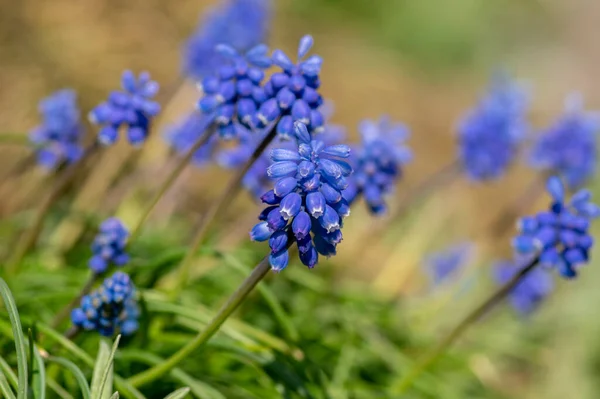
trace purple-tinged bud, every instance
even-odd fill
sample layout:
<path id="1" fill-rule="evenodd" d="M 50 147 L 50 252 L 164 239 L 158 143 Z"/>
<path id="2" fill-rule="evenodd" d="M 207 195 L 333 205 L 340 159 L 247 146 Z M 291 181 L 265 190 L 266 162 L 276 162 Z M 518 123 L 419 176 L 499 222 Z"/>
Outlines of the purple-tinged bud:
<path id="1" fill-rule="evenodd" d="M 278 197 L 282 198 L 290 193 L 296 188 L 297 184 L 297 180 L 292 177 L 286 177 L 276 182 L 274 188 L 274 192 Z"/>
<path id="2" fill-rule="evenodd" d="M 528 236 L 518 236 L 513 239 L 512 244 L 513 248 L 519 253 L 525 254 L 530 253 L 537 250 L 540 245 L 537 240 L 532 237 Z"/>
<path id="3" fill-rule="evenodd" d="M 588 258 L 582 250 L 578 248 L 570 248 L 565 251 L 563 256 L 570 266 L 576 266 L 587 262 Z"/>
<path id="4" fill-rule="evenodd" d="M 542 246 L 543 248 L 547 248 L 555 246 L 556 242 L 559 238 L 556 229 L 549 227 L 542 227 L 537 233 L 535 237 Z"/>
<path id="5" fill-rule="evenodd" d="M 594 242 L 594 238 L 588 234 L 587 234 L 580 236 L 578 242 L 578 247 L 582 248 L 584 250 L 588 250 L 593 246 Z"/>
<path id="6" fill-rule="evenodd" d="M 309 249 L 303 252 L 299 251 L 299 257 L 302 263 L 307 266 L 307 267 L 312 268 L 318 263 L 318 254 L 315 248 L 311 245 Z"/>
<path id="7" fill-rule="evenodd" d="M 246 125 L 250 125 L 252 119 L 252 115 L 256 114 L 257 108 L 255 102 L 249 99 L 241 99 L 236 103 L 237 114 L 240 121 Z"/>
<path id="8" fill-rule="evenodd" d="M 269 99 L 261 105 L 257 114 L 258 119 L 265 125 L 275 121 L 280 115 L 280 109 L 277 103 L 276 99 Z"/>
<path id="9" fill-rule="evenodd" d="M 98 134 L 98 142 L 102 144 L 103 145 L 111 145 L 115 142 L 116 142 L 118 135 L 118 131 L 114 127 L 109 125 L 104 125 L 100 130 Z"/>
<path id="10" fill-rule="evenodd" d="M 298 165 L 294 162 L 289 161 L 285 162 L 277 162 L 273 164 L 267 168 L 267 175 L 272 178 L 278 178 L 288 176 L 292 176 L 297 173 Z"/>
<path id="11" fill-rule="evenodd" d="M 518 222 L 517 226 L 519 231 L 524 234 L 533 234 L 537 229 L 538 228 L 538 224 L 537 220 L 533 217 L 522 217 Z"/>
<path id="12" fill-rule="evenodd" d="M 276 98 L 279 106 L 282 110 L 286 110 L 290 108 L 296 99 L 296 96 L 287 88 L 282 88 L 277 94 Z"/>
<path id="13" fill-rule="evenodd" d="M 269 245 L 273 254 L 280 252 L 286 248 L 288 241 L 287 232 L 284 230 L 279 230 L 274 232 L 269 239 Z"/>
<path id="14" fill-rule="evenodd" d="M 279 50 L 275 50 L 272 55 L 272 59 L 274 64 L 280 67 L 286 71 L 289 71 L 293 69 L 295 65 L 293 63 L 289 58 L 283 51 Z"/>
<path id="15" fill-rule="evenodd" d="M 269 261 L 272 268 L 272 270 L 277 272 L 283 270 L 288 265 L 289 261 L 289 254 L 286 248 L 285 250 L 278 252 L 280 253 L 271 254 L 269 257 Z"/>
<path id="16" fill-rule="evenodd" d="M 341 158 L 348 158 L 350 155 L 351 150 L 349 146 L 342 144 L 338 144 L 336 145 L 328 146 L 322 150 L 321 154 L 324 154 Z"/>
<path id="17" fill-rule="evenodd" d="M 255 86 L 252 91 L 252 98 L 256 103 L 261 104 L 267 101 L 268 97 L 264 88 L 263 87 Z"/>
<path id="18" fill-rule="evenodd" d="M 225 125 L 219 125 L 218 129 L 220 137 L 224 140 L 230 140 L 236 137 L 236 134 L 235 125 L 232 123 Z"/>
<path id="19" fill-rule="evenodd" d="M 316 90 L 310 87 L 305 87 L 302 97 L 303 100 L 310 105 L 313 106 L 317 105 L 321 96 L 319 94 Z"/>
<path id="20" fill-rule="evenodd" d="M 339 202 L 342 198 L 342 194 L 327 183 L 322 183 L 320 190 L 323 195 L 325 198 L 327 203 L 332 204 Z"/>
<path id="21" fill-rule="evenodd" d="M 294 122 L 294 131 L 296 136 L 300 143 L 308 144 L 310 144 L 311 140 L 311 137 L 307 129 L 306 124 L 303 123 L 299 121 L 295 121 L 297 122 Z M 299 147 L 300 151 L 302 148 L 302 144 Z"/>
<path id="22" fill-rule="evenodd" d="M 313 246 L 312 241 L 312 239 L 310 235 L 308 235 L 303 238 L 296 241 L 298 249 L 300 253 L 306 252 Z"/>
<path id="23" fill-rule="evenodd" d="M 254 86 L 252 82 L 248 79 L 242 79 L 237 81 L 236 85 L 237 95 L 241 97 L 249 97 L 252 95 L 252 91 Z"/>
<path id="24" fill-rule="evenodd" d="M 323 215 L 318 219 L 321 226 L 329 233 L 340 229 L 340 218 L 337 212 L 330 206 L 326 205 Z"/>
<path id="25" fill-rule="evenodd" d="M 287 87 L 293 92 L 297 94 L 301 94 L 304 89 L 306 85 L 306 81 L 305 80 L 302 76 L 298 75 L 293 75 L 288 83 Z"/>
<path id="26" fill-rule="evenodd" d="M 203 113 L 209 113 L 215 111 L 220 104 L 222 103 L 222 99 L 220 99 L 220 97 L 216 95 L 208 95 L 203 97 L 199 100 L 198 107 Z"/>
<path id="27" fill-rule="evenodd" d="M 269 190 L 269 191 L 263 194 L 260 198 L 262 202 L 270 205 L 274 205 L 279 204 L 280 200 L 281 202 L 281 197 L 277 196 L 274 191 L 275 190 Z"/>
<path id="28" fill-rule="evenodd" d="M 105 259 L 101 256 L 96 255 L 91 258 L 90 259 L 88 263 L 89 268 L 95 273 L 97 274 L 102 273 L 106 271 L 108 267 L 108 264 Z"/>
<path id="29" fill-rule="evenodd" d="M 277 134 L 281 137 L 287 139 L 291 139 L 293 136 L 293 120 L 291 116 L 289 115 L 284 115 L 280 120 L 277 125 Z"/>
<path id="30" fill-rule="evenodd" d="M 226 102 L 232 101 L 236 96 L 237 95 L 235 82 L 231 81 L 226 81 L 228 82 L 222 82 L 219 89 L 219 94 L 224 100 Z"/>
<path id="31" fill-rule="evenodd" d="M 247 75 L 250 80 L 255 84 L 259 84 L 264 78 L 265 74 L 263 70 L 258 68 L 250 68 L 248 71 Z"/>
<path id="32" fill-rule="evenodd" d="M 310 113 L 310 127 L 313 132 L 317 133 L 321 133 L 324 129 L 323 127 L 325 123 L 324 118 L 321 112 L 313 109 Z"/>
<path id="33" fill-rule="evenodd" d="M 275 209 L 279 208 L 277 207 L 279 206 L 270 206 L 266 208 L 259 214 L 259 215 L 258 219 L 262 221 L 266 221 L 268 217 L 268 214 Z"/>
<path id="34" fill-rule="evenodd" d="M 550 268 L 557 264 L 560 260 L 560 256 L 556 248 L 549 248 L 545 250 L 540 254 L 540 265 L 543 267 Z"/>
<path id="35" fill-rule="evenodd" d="M 325 241 L 333 245 L 337 245 L 341 242 L 343 238 L 341 230 L 338 229 L 330 233 L 326 233 L 322 234 L 321 235 Z"/>
<path id="36" fill-rule="evenodd" d="M 300 156 L 297 151 L 290 150 L 281 148 L 276 148 L 271 150 L 270 157 L 274 162 L 289 161 L 300 161 Z"/>
<path id="37" fill-rule="evenodd" d="M 219 77 L 222 81 L 227 81 L 235 77 L 236 73 L 235 68 L 233 65 L 223 65 L 219 67 L 217 72 Z"/>
<path id="38" fill-rule="evenodd" d="M 200 89 L 202 90 L 205 95 L 209 95 L 216 94 L 219 88 L 220 82 L 220 81 L 217 77 L 213 76 L 208 76 L 210 77 L 205 77 L 202 81 L 200 85 Z"/>
<path id="39" fill-rule="evenodd" d="M 218 108 L 216 113 L 215 122 L 222 125 L 226 125 L 230 123 L 235 113 L 235 106 L 233 105 L 227 104 Z"/>
<path id="40" fill-rule="evenodd" d="M 252 241 L 256 241 L 261 242 L 268 240 L 271 236 L 272 232 L 269 228 L 267 222 L 260 222 L 253 227 L 250 233 L 250 238 Z"/>
<path id="41" fill-rule="evenodd" d="M 292 192 L 285 196 L 281 202 L 280 207 L 280 212 L 282 216 L 286 221 L 294 217 L 299 213 L 302 206 L 302 197 L 298 193 Z"/>
<path id="42" fill-rule="evenodd" d="M 289 76 L 286 74 L 281 72 L 277 72 L 272 75 L 270 79 L 270 82 L 274 91 L 278 91 L 280 90 L 288 84 L 289 80 Z"/>
<path id="43" fill-rule="evenodd" d="M 310 232 L 311 226 L 311 220 L 309 215 L 304 211 L 300 211 L 296 216 L 292 222 L 292 230 L 297 240 L 301 240 L 308 236 Z"/>
<path id="44" fill-rule="evenodd" d="M 274 209 L 267 215 L 267 220 L 266 220 L 269 228 L 273 231 L 281 230 L 282 229 L 287 225 L 287 221 L 281 216 L 279 209 L 279 207 L 278 207 Z"/>
<path id="45" fill-rule="evenodd" d="M 303 178 L 311 177 L 314 173 L 316 168 L 316 165 L 312 162 L 304 160 L 298 164 L 298 166 L 297 170 L 299 175 Z"/>
<path id="46" fill-rule="evenodd" d="M 339 179 L 342 175 L 342 170 L 340 166 L 336 163 L 330 160 L 325 158 L 321 158 L 319 162 L 320 169 L 324 175 L 333 179 Z"/>
<path id="47" fill-rule="evenodd" d="M 334 256 L 336 253 L 336 249 L 335 245 L 329 243 L 324 240 L 321 236 L 317 235 L 315 235 L 314 240 L 314 246 L 318 253 L 327 257 Z"/>
<path id="48" fill-rule="evenodd" d="M 338 202 L 331 205 L 342 219 L 343 219 L 349 216 L 351 212 L 350 207 L 347 201 L 346 200 L 342 200 Z"/>
<path id="49" fill-rule="evenodd" d="M 318 218 L 324 215 L 326 205 L 326 201 L 324 196 L 319 192 L 310 192 L 306 197 L 306 206 L 308 211 L 314 218 Z"/>
<path id="50" fill-rule="evenodd" d="M 301 184 L 303 188 L 306 192 L 316 191 L 321 183 L 320 180 L 320 175 L 315 173 L 312 177 L 305 179 L 302 180 Z"/>
<path id="51" fill-rule="evenodd" d="M 144 143 L 146 137 L 146 133 L 145 130 L 139 127 L 135 126 L 128 128 L 127 133 L 128 139 L 132 146 L 137 147 L 138 147 Z"/>
<path id="52" fill-rule="evenodd" d="M 293 102 L 291 114 L 295 121 L 303 123 L 304 125 L 308 125 L 310 122 L 310 112 L 311 110 L 309 105 L 302 99 L 299 99 Z"/>
<path id="53" fill-rule="evenodd" d="M 578 234 L 571 230 L 561 230 L 559 234 L 559 239 L 562 244 L 567 248 L 572 248 L 577 246 L 578 242 Z"/>

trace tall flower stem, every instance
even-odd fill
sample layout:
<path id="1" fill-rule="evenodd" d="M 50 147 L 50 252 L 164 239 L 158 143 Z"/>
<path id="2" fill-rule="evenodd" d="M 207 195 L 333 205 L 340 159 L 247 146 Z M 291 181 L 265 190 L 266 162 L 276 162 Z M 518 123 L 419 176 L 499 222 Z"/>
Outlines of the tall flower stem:
<path id="1" fill-rule="evenodd" d="M 80 304 L 82 298 L 89 293 L 94 285 L 100 278 L 101 274 L 97 273 L 92 273 L 79 293 L 76 297 L 72 299 L 70 303 L 57 313 L 53 320 L 50 326 L 55 329 L 68 317 L 73 309 Z"/>
<path id="2" fill-rule="evenodd" d="M 148 205 L 144 210 L 136 225 L 132 228 L 129 242 L 132 242 L 138 238 L 143 225 L 155 207 L 163 196 L 172 186 L 185 168 L 189 163 L 196 152 L 199 149 L 207 143 L 216 131 L 214 126 L 210 126 L 193 145 L 181 159 L 156 192 Z"/>
<path id="3" fill-rule="evenodd" d="M 265 277 L 270 269 L 269 257 L 267 256 L 256 266 L 250 274 L 230 297 L 203 331 L 199 333 L 196 337 L 166 360 L 149 369 L 130 378 L 128 381 L 132 386 L 137 387 L 145 385 L 153 381 L 167 373 L 175 367 L 183 360 L 189 356 L 203 345 L 218 331 L 220 327 L 227 319 L 240 305 L 257 284 Z"/>
<path id="4" fill-rule="evenodd" d="M 228 185 L 220 197 L 216 200 L 202 217 L 201 221 L 184 258 L 179 266 L 179 272 L 177 282 L 177 287 L 182 287 L 188 279 L 192 263 L 196 252 L 203 243 L 210 228 L 214 220 L 217 219 L 233 200 L 241 187 L 241 183 L 244 177 L 250 168 L 276 136 L 275 124 L 270 129 L 268 133 L 256 148 L 251 156 L 246 162 L 243 167 L 239 169 L 231 179 Z"/>
<path id="5" fill-rule="evenodd" d="M 395 396 L 405 393 L 410 388 L 417 378 L 421 375 L 442 356 L 459 337 L 471 326 L 496 305 L 500 303 L 518 284 L 521 280 L 537 266 L 539 262 L 539 256 L 536 256 L 514 276 L 511 280 L 501 287 L 491 296 L 479 306 L 470 313 L 426 355 L 392 388 Z"/>
<path id="6" fill-rule="evenodd" d="M 66 168 L 58 180 L 54 184 L 50 193 L 42 202 L 36 212 L 32 223 L 29 229 L 22 235 L 17 243 L 15 248 L 6 264 L 6 270 L 10 273 L 14 272 L 27 252 L 34 246 L 41 231 L 43 226 L 43 222 L 50 209 L 53 206 L 77 175 L 77 173 L 92 155 L 98 151 L 100 145 L 95 141 L 84 153 L 80 159 Z"/>

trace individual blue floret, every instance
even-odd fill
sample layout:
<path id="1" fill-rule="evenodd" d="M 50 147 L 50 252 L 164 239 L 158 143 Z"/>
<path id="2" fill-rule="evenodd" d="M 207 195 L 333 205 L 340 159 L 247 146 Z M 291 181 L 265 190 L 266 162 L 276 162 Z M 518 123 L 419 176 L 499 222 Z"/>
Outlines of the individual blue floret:
<path id="1" fill-rule="evenodd" d="M 253 117 L 256 113 L 258 108 L 266 99 L 265 91 L 261 85 L 264 75 L 264 69 L 271 65 L 271 59 L 267 56 L 268 48 L 263 45 L 255 46 L 244 55 L 240 55 L 233 47 L 221 44 L 217 46 L 217 51 L 228 60 L 218 67 L 215 74 L 205 77 L 200 84 L 203 94 L 197 105 L 200 111 L 213 120 L 217 127 L 220 136 L 224 139 L 231 139 L 235 137 L 237 124 L 250 128 Z"/>
<path id="2" fill-rule="evenodd" d="M 80 159 L 83 154 L 83 148 L 81 143 L 83 128 L 80 119 L 80 111 L 77 105 L 76 93 L 71 90 L 60 90 L 40 102 L 39 111 L 42 117 L 42 123 L 33 130 L 30 135 L 30 141 L 36 146 L 38 163 L 48 169 L 52 169 L 64 162 L 68 164 L 73 163 Z"/>
<path id="3" fill-rule="evenodd" d="M 133 72 L 125 71 L 122 75 L 122 85 L 123 91 L 115 91 L 111 92 L 106 102 L 100 104 L 90 112 L 89 118 L 92 123 L 102 126 L 98 134 L 98 141 L 104 145 L 110 145 L 117 141 L 120 127 L 126 128 L 129 142 L 134 146 L 140 146 L 145 140 L 148 134 L 151 120 L 159 113 L 161 107 L 158 103 L 151 100 L 158 92 L 160 85 L 150 79 L 150 75 L 146 72 L 142 72 L 137 79 Z"/>
<path id="4" fill-rule="evenodd" d="M 104 280 L 103 284 L 96 290 L 83 297 L 80 303 L 80 307 L 74 309 L 71 313 L 71 319 L 74 326 L 89 331 L 95 330 L 104 336 L 113 336 L 116 332 L 125 335 L 132 335 L 138 328 L 139 310 L 137 304 L 135 287 L 129 276 L 122 272 L 116 272 L 110 277 Z"/>
<path id="5" fill-rule="evenodd" d="M 182 155 L 186 154 L 203 135 L 212 122 L 212 119 L 198 112 L 193 112 L 186 116 L 178 123 L 167 128 L 164 137 L 165 141 L 178 153 Z M 192 157 L 192 162 L 196 165 L 203 165 L 210 161 L 218 141 L 218 137 L 212 134 L 206 143 L 197 150 Z"/>
<path id="6" fill-rule="evenodd" d="M 122 266 L 128 263 L 129 259 L 129 255 L 125 251 L 129 232 L 119 219 L 115 218 L 109 218 L 100 225 L 100 230 L 93 242 L 91 247 L 93 254 L 88 264 L 94 273 L 102 273 L 106 271 L 109 265 Z"/>
<path id="7" fill-rule="evenodd" d="M 557 177 L 550 177 L 547 183 L 547 189 L 553 200 L 549 210 L 541 212 L 531 217 L 520 218 L 519 227 L 520 233 L 513 239 L 513 247 L 518 254 L 530 258 L 539 253 L 540 265 L 551 268 L 556 268 L 563 277 L 572 278 L 577 275 L 577 269 L 589 261 L 589 253 L 594 241 L 589 232 L 590 221 L 600 216 L 600 207 L 590 202 L 591 196 L 590 192 L 582 189 L 573 195 L 570 202 L 566 202 L 563 182 Z"/>
<path id="8" fill-rule="evenodd" d="M 535 268 L 525 275 L 509 294 L 509 300 L 514 309 L 523 315 L 527 315 L 534 311 L 552 291 L 554 287 L 554 282 L 551 274 L 540 268 Z M 499 284 L 506 284 L 521 270 L 511 262 L 499 262 L 493 267 L 495 281 Z"/>
<path id="9" fill-rule="evenodd" d="M 196 30 L 186 42 L 183 52 L 183 70 L 186 75 L 194 79 L 199 80 L 208 75 L 212 75 L 224 59 L 214 50 L 217 44 L 226 44 L 232 47 L 238 52 L 243 53 L 255 46 L 265 41 L 271 13 L 271 0 L 227 0 L 214 8 L 202 18 Z"/>
<path id="10" fill-rule="evenodd" d="M 297 122 L 294 127 L 297 143 L 295 150 L 278 148 L 271 151 L 272 164 L 268 169 L 269 176 L 277 180 L 273 189 L 262 195 L 262 201 L 268 205 L 259 216 L 260 223 L 254 226 L 250 234 L 252 241 L 268 241 L 271 249 L 270 263 L 273 270 L 279 271 L 285 268 L 289 261 L 289 246 L 295 239 L 299 252 L 301 262 L 311 269 L 318 263 L 318 254 L 326 256 L 336 255 L 336 247 L 342 240 L 342 220 L 350 214 L 349 204 L 342 198 L 341 192 L 347 187 L 347 178 L 352 172 L 350 165 L 338 158 L 349 158 L 350 148 L 342 144 L 327 146 L 321 141 L 312 139 L 305 125 Z"/>
<path id="11" fill-rule="evenodd" d="M 475 181 L 482 181 L 496 179 L 502 176 L 517 156 L 519 144 L 521 144 L 528 130 L 528 125 L 526 120 L 529 107 L 528 97 L 522 87 L 512 82 L 506 76 L 499 76 L 494 79 L 488 92 L 480 101 L 478 105 L 467 114 L 458 126 L 458 155 L 469 178 Z"/>
<path id="12" fill-rule="evenodd" d="M 589 180 L 596 170 L 597 164 L 597 135 L 600 130 L 600 119 L 596 113 L 584 112 L 581 97 L 573 96 L 567 100 L 565 113 L 551 126 L 540 134 L 534 143 L 530 158 L 531 165 L 538 169 L 559 175 L 564 178 L 570 190 L 576 189 Z"/>
<path id="13" fill-rule="evenodd" d="M 405 125 L 391 122 L 389 118 L 384 116 L 378 121 L 364 120 L 359 126 L 359 130 L 362 140 L 360 145 L 354 151 L 352 160 L 355 172 L 351 179 L 351 186 L 344 192 L 344 196 L 348 202 L 352 203 L 358 195 L 362 195 L 370 210 L 375 214 L 383 213 L 387 208 L 383 196 L 392 192 L 395 184 L 402 174 L 401 167 L 412 159 L 412 155 L 409 149 L 404 146 L 404 142 L 410 133 Z"/>
<path id="14" fill-rule="evenodd" d="M 276 129 L 280 137 L 288 139 L 294 136 L 294 122 L 304 123 L 311 134 L 321 132 L 324 124 L 324 117 L 318 108 L 323 104 L 323 100 L 318 91 L 320 84 L 319 75 L 322 63 L 321 57 L 313 55 L 305 59 L 313 44 L 313 38 L 307 34 L 300 41 L 298 49 L 298 61 L 295 65 L 282 50 L 275 50 L 272 55 L 273 63 L 281 68 L 282 72 L 274 73 L 265 85 L 264 88 L 267 99 L 263 102 L 253 120 L 254 125 L 259 128 L 263 128 L 277 121 Z"/>
<path id="15" fill-rule="evenodd" d="M 438 285 L 448 280 L 460 270 L 466 264 L 473 252 L 473 243 L 464 242 L 462 243 L 456 244 L 440 252 L 435 253 L 429 256 L 425 263 L 433 284 Z"/>

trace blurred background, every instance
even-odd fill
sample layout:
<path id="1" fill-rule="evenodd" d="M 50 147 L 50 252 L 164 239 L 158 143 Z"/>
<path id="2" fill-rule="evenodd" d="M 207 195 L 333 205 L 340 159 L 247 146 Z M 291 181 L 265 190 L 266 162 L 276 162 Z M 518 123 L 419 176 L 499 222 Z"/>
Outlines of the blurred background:
<path id="1" fill-rule="evenodd" d="M 294 53 L 299 37 L 309 32 L 315 39 L 314 52 L 324 57 L 322 94 L 334 104 L 333 121 L 346 127 L 350 141 L 357 140 L 356 123 L 385 114 L 408 125 L 412 133 L 408 143 L 415 155 L 390 203 L 397 207 L 403 195 L 455 158 L 455 124 L 483 93 L 494 70 L 504 70 L 529 86 L 532 102 L 531 122 L 536 130 L 547 126 L 562 112 L 565 96 L 574 91 L 581 92 L 589 109 L 600 108 L 600 44 L 600 3 L 593 0 L 458 0 L 446 1 L 424 0 L 275 0 L 268 45 Z M 213 1 L 105 0 L 68 1 L 0 0 L 0 132 L 26 135 L 38 122 L 37 101 L 60 88 L 75 88 L 83 114 L 102 101 L 119 80 L 122 69 L 147 70 L 161 85 L 162 113 L 149 143 L 137 152 L 123 143 L 102 154 L 95 170 L 81 183 L 84 190 L 72 198 L 75 214 L 47 225 L 43 258 L 50 267 L 65 261 L 60 247 L 82 241 L 87 228 L 81 216 L 91 209 L 103 215 L 116 214 L 126 220 L 135 220 L 154 183 L 171 169 L 174 161 L 162 137 L 164 130 L 194 108 L 198 95 L 193 83 L 181 75 L 181 47 Z M 536 176 L 522 161 L 502 179 L 490 184 L 473 184 L 462 178 L 418 203 L 401 220 L 375 220 L 359 205 L 348 222 L 338 256 L 320 265 L 312 274 L 326 273 L 328 279 L 345 287 L 368 287 L 369 294 L 383 301 L 401 299 L 407 325 L 433 340 L 472 305 L 472 298 L 491 290 L 490 262 L 509 255 L 511 230 L 502 237 L 490 237 L 485 230 Z M 423 393 L 423 397 L 455 397 L 453 391 L 470 398 L 600 398 L 600 319 L 595 312 L 600 297 L 598 265 L 591 264 L 577 281 L 563 282 L 534 315 L 519 318 L 507 308 L 472 331 L 458 349 L 470 374 L 465 380 L 447 373 L 440 376 L 448 396 Z M 200 168 L 191 166 L 152 216 L 155 237 L 168 243 L 185 242 L 194 221 L 217 195 L 229 172 L 210 165 Z M 428 254 L 469 239 L 478 246 L 463 279 L 432 292 L 423 265 Z M 2 185 L 0 192 L 0 216 L 25 221 L 48 181 L 44 172 L 32 169 L 20 178 Z M 223 222 L 220 246 L 231 249 L 245 244 L 259 206 L 247 195 L 240 196 Z M 0 144 L 0 170 L 5 170 L 31 152 L 27 147 L 16 143 Z M 14 237 L 12 229 L 2 228 L 3 253 Z M 540 209 L 546 201 L 528 204 L 528 210 Z M 202 275 L 205 265 L 197 265 L 197 274 Z"/>

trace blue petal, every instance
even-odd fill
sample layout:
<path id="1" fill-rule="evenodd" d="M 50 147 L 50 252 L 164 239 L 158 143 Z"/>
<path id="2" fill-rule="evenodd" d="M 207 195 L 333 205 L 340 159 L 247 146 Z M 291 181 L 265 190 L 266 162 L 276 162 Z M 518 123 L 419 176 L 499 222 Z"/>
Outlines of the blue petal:
<path id="1" fill-rule="evenodd" d="M 520 253 L 527 254 L 536 251 L 539 246 L 537 242 L 533 237 L 527 236 L 518 236 L 513 239 L 512 244 L 515 250 Z"/>
<path id="2" fill-rule="evenodd" d="M 267 215 L 267 219 L 268 227 L 273 231 L 281 230 L 282 229 L 287 225 L 287 221 L 281 216 L 279 209 L 279 207 L 278 207 L 274 209 Z"/>
<path id="3" fill-rule="evenodd" d="M 269 245 L 271 249 L 272 254 L 278 253 L 286 249 L 288 241 L 287 232 L 282 230 L 280 230 L 273 233 L 269 239 Z"/>
<path id="4" fill-rule="evenodd" d="M 275 254 L 271 254 L 269 257 L 269 261 L 273 271 L 280 271 L 282 270 L 288 265 L 289 261 L 289 254 L 287 250 L 287 249 Z"/>
<path id="5" fill-rule="evenodd" d="M 324 154 L 328 155 L 342 158 L 346 158 L 350 156 L 350 151 L 351 151 L 349 146 L 342 144 L 339 144 L 335 145 L 329 146 L 323 149 L 321 153 Z"/>
<path id="6" fill-rule="evenodd" d="M 326 201 L 324 196 L 319 192 L 310 192 L 306 197 L 306 206 L 309 213 L 315 218 L 319 218 L 324 214 L 326 206 Z"/>
<path id="7" fill-rule="evenodd" d="M 322 227 L 329 233 L 340 229 L 340 218 L 337 212 L 330 206 L 326 204 L 325 210 L 322 216 L 318 219 Z"/>
<path id="8" fill-rule="evenodd" d="M 250 233 L 250 237 L 252 241 L 257 241 L 261 242 L 265 241 L 269 239 L 272 233 L 268 226 L 267 222 L 262 222 L 257 224 L 252 228 L 252 229 Z"/>
<path id="9" fill-rule="evenodd" d="M 292 230 L 297 240 L 301 240 L 308 236 L 310 232 L 311 226 L 311 219 L 307 212 L 302 211 L 297 214 L 292 223 Z"/>
<path id="10" fill-rule="evenodd" d="M 298 49 L 298 58 L 301 59 L 308 53 L 313 45 L 314 41 L 311 35 L 306 35 L 301 38 Z"/>
<path id="11" fill-rule="evenodd" d="M 309 133 L 305 124 L 300 122 L 295 122 L 294 125 L 294 129 L 296 136 L 301 143 L 309 144 L 311 141 L 311 137 Z"/>
<path id="12" fill-rule="evenodd" d="M 560 179 L 560 178 L 553 176 L 548 178 L 546 186 L 548 192 L 552 197 L 556 201 L 562 203 L 564 200 L 565 193 L 564 191 L 564 187 Z"/>
<path id="13" fill-rule="evenodd" d="M 105 126 L 99 131 L 98 136 L 98 140 L 101 144 L 106 145 L 112 145 L 116 140 L 118 136 L 118 132 L 117 129 L 112 126 L 108 125 L 110 126 Z"/>
<path id="14" fill-rule="evenodd" d="M 276 182 L 274 188 L 274 193 L 279 197 L 284 197 L 293 191 L 297 186 L 297 180 L 292 177 L 285 177 Z"/>
<path id="15" fill-rule="evenodd" d="M 322 193 L 325 198 L 327 203 L 332 204 L 339 202 L 342 198 L 342 194 L 337 190 L 335 189 L 330 185 L 326 183 L 323 183 L 320 188 L 321 193 Z"/>
<path id="16" fill-rule="evenodd" d="M 296 163 L 291 161 L 286 162 L 277 162 L 271 165 L 267 170 L 267 175 L 272 178 L 278 178 L 282 177 L 295 175 L 299 166 Z"/>
<path id="17" fill-rule="evenodd" d="M 280 212 L 282 216 L 286 221 L 294 217 L 299 213 L 302 206 L 302 197 L 298 193 L 292 192 L 285 196 L 281 202 L 280 207 Z"/>
<path id="18" fill-rule="evenodd" d="M 275 194 L 274 190 L 269 190 L 269 191 L 263 194 L 260 198 L 262 202 L 271 205 L 279 204 L 281 200 L 281 198 Z"/>
<path id="19" fill-rule="evenodd" d="M 318 254 L 314 246 L 310 245 L 305 252 L 299 251 L 299 257 L 302 263 L 307 266 L 307 267 L 312 268 L 318 263 Z"/>
<path id="20" fill-rule="evenodd" d="M 215 52 L 220 55 L 229 58 L 233 58 L 239 56 L 238 52 L 231 46 L 227 44 L 221 43 L 222 44 L 217 44 L 215 47 Z"/>
<path id="21" fill-rule="evenodd" d="M 278 66 L 282 68 L 283 70 L 288 71 L 292 70 L 294 67 L 294 65 L 287 55 L 282 51 L 277 49 L 273 52 L 272 57 L 273 63 Z"/>
<path id="22" fill-rule="evenodd" d="M 270 157 L 274 162 L 289 161 L 299 161 L 301 160 L 300 156 L 297 151 L 290 150 L 281 148 L 276 148 L 271 150 Z"/>

